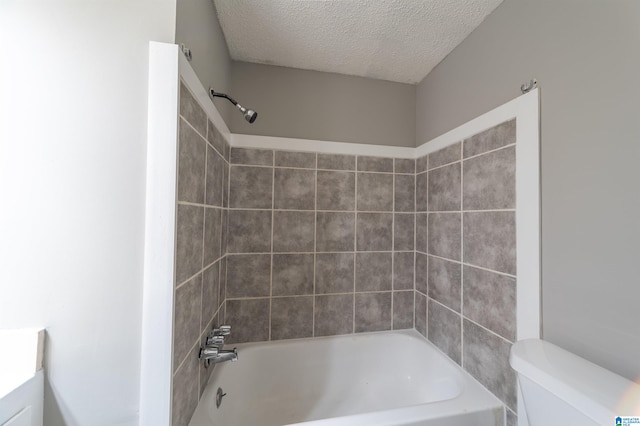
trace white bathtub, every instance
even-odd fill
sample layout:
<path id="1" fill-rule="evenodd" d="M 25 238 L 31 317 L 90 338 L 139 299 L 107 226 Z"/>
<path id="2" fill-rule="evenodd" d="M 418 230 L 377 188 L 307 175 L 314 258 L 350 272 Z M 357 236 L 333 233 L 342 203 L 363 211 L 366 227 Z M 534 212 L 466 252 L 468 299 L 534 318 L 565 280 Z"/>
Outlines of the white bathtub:
<path id="1" fill-rule="evenodd" d="M 357 334 L 323 338 L 305 339 L 238 345 L 239 358 L 237 362 L 217 365 L 210 379 L 189 426 L 272 426 L 290 424 L 303 424 L 307 426 L 365 426 L 399 425 L 450 426 L 459 425 L 490 426 L 503 425 L 503 410 L 501 402 L 414 330 Z M 219 386 L 226 394 L 219 409 L 215 407 L 215 397 Z"/>

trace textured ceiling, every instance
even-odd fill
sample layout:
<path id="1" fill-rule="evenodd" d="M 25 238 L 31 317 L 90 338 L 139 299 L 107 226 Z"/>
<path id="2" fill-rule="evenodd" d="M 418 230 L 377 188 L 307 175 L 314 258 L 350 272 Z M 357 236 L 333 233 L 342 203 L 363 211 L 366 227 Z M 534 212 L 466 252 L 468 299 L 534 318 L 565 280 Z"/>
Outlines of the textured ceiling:
<path id="1" fill-rule="evenodd" d="M 361 76 L 413 84 L 420 82 L 428 73 L 493 11 L 504 0 L 214 0 L 218 15 L 232 59 L 236 60 Z"/>

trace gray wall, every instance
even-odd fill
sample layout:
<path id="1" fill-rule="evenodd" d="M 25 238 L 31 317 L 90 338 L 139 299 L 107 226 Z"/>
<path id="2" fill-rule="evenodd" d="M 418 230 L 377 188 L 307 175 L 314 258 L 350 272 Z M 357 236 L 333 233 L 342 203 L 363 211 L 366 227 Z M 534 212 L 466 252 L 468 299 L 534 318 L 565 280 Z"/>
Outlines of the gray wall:
<path id="1" fill-rule="evenodd" d="M 367 78 L 242 62 L 232 62 L 231 94 L 242 104 L 259 112 L 258 120 L 253 124 L 248 124 L 240 114 L 232 114 L 230 129 L 235 133 L 372 144 L 400 146 L 415 146 L 415 86 L 411 85 Z"/>
<path id="2" fill-rule="evenodd" d="M 519 95 L 519 85 L 536 76 L 542 89 L 542 223 L 543 329 L 545 338 L 628 378 L 640 377 L 640 336 L 638 332 L 640 289 L 636 263 L 640 258 L 638 221 L 640 169 L 640 128 L 638 121 L 640 90 L 637 79 L 640 74 L 640 57 L 637 53 L 640 42 L 640 3 L 635 1 L 546 1 L 506 0 L 417 87 L 417 143 L 421 144 Z"/>
<path id="3" fill-rule="evenodd" d="M 178 45 L 183 44 L 191 49 L 193 58 L 191 64 L 199 79 L 205 88 L 212 87 L 217 91 L 225 93 L 229 91 L 231 84 L 231 61 L 225 39 L 218 21 L 215 7 L 212 0 L 178 0 L 176 15 L 176 41 Z M 215 104 L 229 127 L 230 114 L 232 110 L 231 105 L 223 99 L 216 99 Z"/>

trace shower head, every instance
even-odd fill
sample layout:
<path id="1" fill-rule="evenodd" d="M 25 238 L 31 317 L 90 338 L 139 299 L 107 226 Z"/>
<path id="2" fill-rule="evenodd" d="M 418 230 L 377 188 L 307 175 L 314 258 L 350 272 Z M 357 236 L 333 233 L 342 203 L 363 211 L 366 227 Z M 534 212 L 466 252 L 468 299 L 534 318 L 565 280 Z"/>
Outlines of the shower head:
<path id="1" fill-rule="evenodd" d="M 243 113 L 245 120 L 249 122 L 249 123 L 253 123 L 257 118 L 257 112 L 253 110 L 242 107 L 239 103 L 229 96 L 223 93 L 215 92 L 213 88 L 209 88 L 209 95 L 212 100 L 216 97 L 221 97 L 226 99 L 230 101 L 234 105 Z"/>
<path id="2" fill-rule="evenodd" d="M 247 122 L 252 123 L 256 120 L 258 113 L 250 109 L 243 108 L 240 104 L 236 104 L 236 105 L 240 110 L 243 114 L 245 119 Z"/>

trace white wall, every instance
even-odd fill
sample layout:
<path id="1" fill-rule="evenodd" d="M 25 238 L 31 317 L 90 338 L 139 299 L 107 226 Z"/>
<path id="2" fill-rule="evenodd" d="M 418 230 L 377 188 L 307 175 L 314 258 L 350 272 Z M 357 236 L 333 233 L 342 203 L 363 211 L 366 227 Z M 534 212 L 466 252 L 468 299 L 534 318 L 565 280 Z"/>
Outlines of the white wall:
<path id="1" fill-rule="evenodd" d="M 417 92 L 417 143 L 422 143 L 520 94 L 519 85 L 536 76 L 541 86 L 542 248 L 543 331 L 545 339 L 631 379 L 640 378 L 640 309 L 640 289 L 637 264 L 640 257 L 640 228 L 638 224 L 640 168 L 640 127 L 638 123 L 640 107 L 640 54 L 640 2 L 633 0 L 538 0 L 506 0 L 466 39 L 421 82 Z"/>
<path id="2" fill-rule="evenodd" d="M 4 41 L 0 66 L 0 306 L 1 328 L 43 326 L 49 331 L 46 361 L 48 380 L 45 398 L 45 425 L 113 425 L 137 423 L 140 366 L 141 302 L 143 267 L 148 41 L 174 42 L 175 0 L 45 1 L 3 1 L 0 5 L 0 39 Z"/>

